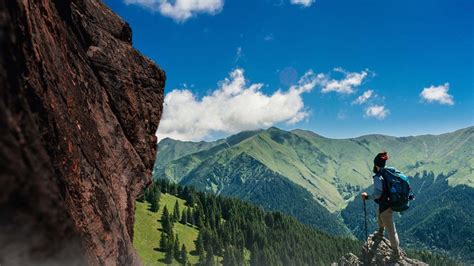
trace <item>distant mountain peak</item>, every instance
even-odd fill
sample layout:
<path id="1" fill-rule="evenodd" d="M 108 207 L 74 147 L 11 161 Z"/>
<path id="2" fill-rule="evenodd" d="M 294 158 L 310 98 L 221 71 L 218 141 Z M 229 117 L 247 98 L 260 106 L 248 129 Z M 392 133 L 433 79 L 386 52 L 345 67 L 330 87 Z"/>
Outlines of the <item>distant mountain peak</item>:
<path id="1" fill-rule="evenodd" d="M 328 138 L 314 132 L 314 131 L 302 129 L 293 129 L 295 130 L 291 130 L 290 132 L 297 135 L 310 136 L 310 137 L 323 138 L 328 139 Z"/>
<path id="2" fill-rule="evenodd" d="M 284 130 L 283 130 L 277 127 L 273 126 L 271 127 L 270 127 L 266 130 L 269 131 L 286 131 Z"/>

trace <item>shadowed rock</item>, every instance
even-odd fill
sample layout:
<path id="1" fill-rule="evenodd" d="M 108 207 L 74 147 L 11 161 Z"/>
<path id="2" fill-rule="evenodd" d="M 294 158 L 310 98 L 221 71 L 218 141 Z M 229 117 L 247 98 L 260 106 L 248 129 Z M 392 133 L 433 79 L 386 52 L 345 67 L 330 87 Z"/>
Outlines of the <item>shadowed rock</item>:
<path id="1" fill-rule="evenodd" d="M 55 0 L 47 1 L 0 1 L 0 243 L 0 265 L 23 265 L 27 264 L 62 265 L 86 264 L 129 265 L 140 264 L 132 245 L 135 200 L 149 182 L 155 156 L 156 139 L 155 134 L 162 113 L 163 89 L 165 82 L 165 73 L 151 61 L 132 48 L 130 27 L 98 0 Z"/>
<path id="2" fill-rule="evenodd" d="M 359 257 L 351 253 L 347 254 L 343 257 L 339 259 L 338 263 L 333 263 L 333 265 L 342 266 L 365 265 L 389 265 L 393 266 L 400 265 L 418 265 L 423 266 L 429 264 L 413 259 L 407 258 L 405 253 L 401 250 L 402 258 L 394 258 L 392 255 L 392 251 L 389 240 L 385 238 L 381 238 L 374 235 L 370 235 L 367 241 L 362 248 L 361 256 Z"/>

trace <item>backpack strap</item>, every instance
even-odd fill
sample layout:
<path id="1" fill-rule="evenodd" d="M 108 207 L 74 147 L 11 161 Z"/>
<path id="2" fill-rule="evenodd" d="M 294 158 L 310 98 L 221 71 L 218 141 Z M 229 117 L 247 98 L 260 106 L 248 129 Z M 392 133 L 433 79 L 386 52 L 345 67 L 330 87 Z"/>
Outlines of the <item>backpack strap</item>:
<path id="1" fill-rule="evenodd" d="M 383 201 L 387 201 L 389 195 L 389 191 L 388 182 L 386 176 L 385 174 L 384 176 L 385 170 L 386 172 L 385 168 L 382 168 L 379 172 L 382 177 L 383 191 L 381 199 Z"/>

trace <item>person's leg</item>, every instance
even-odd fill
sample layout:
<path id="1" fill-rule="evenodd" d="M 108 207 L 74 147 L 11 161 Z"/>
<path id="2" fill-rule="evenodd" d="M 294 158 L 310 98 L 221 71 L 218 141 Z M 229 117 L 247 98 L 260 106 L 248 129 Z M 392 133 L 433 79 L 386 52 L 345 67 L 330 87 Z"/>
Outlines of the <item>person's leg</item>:
<path id="1" fill-rule="evenodd" d="M 387 229 L 389 238 L 391 245 L 392 249 L 397 256 L 399 253 L 399 240 L 393 220 L 393 210 L 390 208 L 386 209 L 388 210 L 383 211 L 380 215 L 383 224 Z"/>
<path id="2" fill-rule="evenodd" d="M 384 233 L 384 224 L 381 218 L 381 216 L 378 206 L 376 210 L 377 216 L 377 220 L 379 228 L 377 232 L 376 231 L 376 236 L 383 237 Z"/>

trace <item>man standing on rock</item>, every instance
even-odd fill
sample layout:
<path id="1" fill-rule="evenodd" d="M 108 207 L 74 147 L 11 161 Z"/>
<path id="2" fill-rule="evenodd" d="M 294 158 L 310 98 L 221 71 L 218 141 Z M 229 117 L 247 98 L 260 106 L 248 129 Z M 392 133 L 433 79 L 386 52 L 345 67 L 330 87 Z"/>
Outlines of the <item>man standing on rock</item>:
<path id="1" fill-rule="evenodd" d="M 393 220 L 393 211 L 390 205 L 387 201 L 387 194 L 384 190 L 384 179 L 382 175 L 381 171 L 385 166 L 386 162 L 388 158 L 387 152 L 383 152 L 378 154 L 374 159 L 374 165 L 373 170 L 374 174 L 373 178 L 374 188 L 373 193 L 369 196 L 367 192 L 362 192 L 361 195 L 363 200 L 373 200 L 380 206 L 377 210 L 377 220 L 379 227 L 378 231 L 376 231 L 375 236 L 382 238 L 384 234 L 384 229 L 386 228 L 388 232 L 388 236 L 390 241 L 393 252 L 393 257 L 398 260 L 401 256 L 399 248 L 399 240 Z"/>

